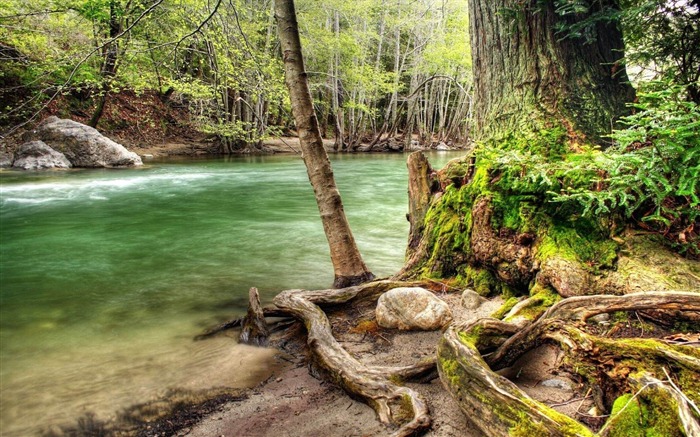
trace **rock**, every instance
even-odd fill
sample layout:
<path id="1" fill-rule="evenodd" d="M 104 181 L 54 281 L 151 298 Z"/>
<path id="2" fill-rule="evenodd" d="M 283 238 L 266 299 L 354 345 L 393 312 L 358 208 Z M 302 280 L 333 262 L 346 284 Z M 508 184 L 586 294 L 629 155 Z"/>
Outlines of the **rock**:
<path id="1" fill-rule="evenodd" d="M 4 150 L 0 150 L 0 168 L 7 168 L 12 167 L 13 162 L 14 158 L 13 154 Z"/>
<path id="2" fill-rule="evenodd" d="M 421 145 L 419 141 L 415 140 L 411 140 L 409 148 L 409 150 L 413 151 L 422 150 L 424 149 Z"/>
<path id="3" fill-rule="evenodd" d="M 556 378 L 544 380 L 539 384 L 546 387 L 556 388 L 562 390 L 571 391 L 572 388 L 570 383 L 562 379 Z"/>
<path id="4" fill-rule="evenodd" d="M 27 170 L 47 169 L 56 168 L 70 168 L 71 164 L 64 154 L 57 151 L 50 147 L 42 141 L 32 141 L 23 144 L 19 147 L 16 154 L 12 167 Z"/>
<path id="5" fill-rule="evenodd" d="M 400 152 L 404 150 L 404 144 L 401 142 L 393 138 L 388 141 L 387 148 L 388 146 L 388 151 L 396 152 Z"/>
<path id="6" fill-rule="evenodd" d="M 441 142 L 437 145 L 436 150 L 441 151 L 445 151 L 450 150 L 450 147 L 446 144 L 443 142 Z"/>
<path id="7" fill-rule="evenodd" d="M 485 298 L 481 296 L 475 291 L 471 289 L 466 289 L 462 294 L 461 299 L 461 303 L 462 307 L 470 310 L 474 310 L 480 307 L 486 300 Z"/>
<path id="8" fill-rule="evenodd" d="M 100 134 L 96 129 L 68 119 L 62 119 L 52 116 L 47 119 L 28 135 L 29 139 L 42 141 L 57 151 L 62 152 L 74 167 L 119 167 L 138 166 L 142 165 L 142 160 L 137 154 L 129 151 L 123 146 Z"/>
<path id="9" fill-rule="evenodd" d="M 392 289 L 380 296 L 377 304 L 376 315 L 378 325 L 384 328 L 396 328 L 402 330 L 434 330 L 442 328 L 451 322 L 452 314 L 447 304 L 428 290 L 418 287 L 402 287 Z"/>
<path id="10" fill-rule="evenodd" d="M 596 323 L 600 325 L 609 325 L 610 323 L 610 315 L 607 313 L 602 313 L 589 318 L 588 321 L 591 322 Z"/>

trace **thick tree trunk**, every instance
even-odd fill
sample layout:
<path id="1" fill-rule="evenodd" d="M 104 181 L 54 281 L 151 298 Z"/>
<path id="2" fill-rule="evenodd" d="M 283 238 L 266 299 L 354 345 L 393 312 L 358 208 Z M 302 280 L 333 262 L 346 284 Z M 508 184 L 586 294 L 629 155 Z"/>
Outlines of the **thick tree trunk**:
<path id="1" fill-rule="evenodd" d="M 311 184 L 314 190 L 325 233 L 329 243 L 330 253 L 335 275 L 334 287 L 340 288 L 368 281 L 374 277 L 365 264 L 357 247 L 345 215 L 340 194 L 336 186 L 330 162 L 324 148 L 305 73 L 293 0 L 275 0 L 275 15 L 277 20 L 285 69 L 286 83 L 290 93 L 292 109 L 299 135 L 302 154 Z"/>
<path id="2" fill-rule="evenodd" d="M 634 94 L 621 60 L 624 53 L 624 46 L 621 32 L 615 23 L 600 23 L 593 29 L 593 40 L 589 42 L 581 38 L 565 38 L 556 26 L 571 24 L 555 13 L 554 1 L 525 2 L 514 0 L 476 0 L 469 2 L 473 71 L 475 86 L 475 125 L 478 139 L 502 139 L 512 134 L 534 133 L 555 128 L 563 128 L 573 142 L 580 142 L 582 136 L 594 142 L 610 131 L 616 119 L 626 112 L 625 104 L 632 100 Z M 595 2 L 594 8 L 616 7 L 617 0 Z"/>

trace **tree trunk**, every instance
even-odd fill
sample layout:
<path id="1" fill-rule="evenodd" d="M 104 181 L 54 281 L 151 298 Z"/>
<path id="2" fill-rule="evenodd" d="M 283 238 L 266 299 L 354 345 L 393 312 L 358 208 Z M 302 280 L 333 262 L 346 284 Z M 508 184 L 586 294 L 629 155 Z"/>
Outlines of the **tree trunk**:
<path id="1" fill-rule="evenodd" d="M 329 244 L 330 254 L 335 276 L 334 287 L 340 288 L 368 281 L 374 277 L 365 264 L 357 247 L 345 215 L 340 194 L 336 186 L 330 162 L 324 148 L 308 85 L 307 78 L 304 67 L 293 0 L 275 0 L 275 10 L 285 69 L 285 80 L 290 93 L 293 113 L 299 134 L 302 156 L 306 166 L 309 179 L 314 190 L 324 229 Z"/>
<path id="2" fill-rule="evenodd" d="M 500 320 L 483 320 L 471 326 L 453 326 L 445 333 L 438 350 L 438 368 L 443 382 L 468 417 L 486 435 L 592 435 L 588 428 L 525 396 L 516 386 L 492 371 L 512 364 L 517 357 L 545 342 L 554 343 L 566 353 L 567 370 L 587 388 L 603 387 L 607 410 L 619 396 L 638 396 L 652 415 L 680 430 L 696 430 L 700 414 L 688 414 L 684 392 L 697 404 L 696 380 L 700 362 L 695 348 L 664 348 L 660 340 L 603 337 L 584 323 L 588 316 L 602 312 L 633 311 L 640 320 L 647 315 L 664 323 L 664 329 L 698 331 L 697 310 L 700 306 L 700 262 L 682 258 L 621 219 L 621 212 L 585 217 L 582 206 L 554 204 L 545 182 L 530 179 L 550 175 L 563 185 L 569 183 L 564 164 L 572 161 L 583 166 L 600 152 L 581 154 L 582 146 L 599 145 L 634 94 L 619 60 L 624 48 L 621 33 L 612 21 L 596 25 L 591 41 L 563 37 L 556 26 L 572 24 L 556 14 L 554 1 L 476 0 L 469 2 L 475 89 L 474 106 L 476 138 L 483 144 L 468 157 L 452 161 L 437 173 L 436 190 L 421 188 L 432 184 L 412 156 L 411 231 L 406 265 L 397 277 L 404 279 L 440 279 L 475 290 L 481 295 L 527 296 Z M 623 435 L 624 426 L 614 414 L 600 434 Z M 612 0 L 584 3 L 593 9 L 576 20 L 617 4 Z M 644 381 L 662 381 L 664 395 L 649 394 Z M 664 378 L 666 368 L 677 375 Z M 426 101 L 435 100 L 425 88 Z M 545 311 L 559 300 L 563 301 L 549 312 Z M 423 208 L 427 196 L 429 207 Z"/>
<path id="3" fill-rule="evenodd" d="M 556 14 L 553 0 L 541 2 L 523 2 L 512 0 L 476 0 L 469 2 L 473 71 L 475 86 L 475 120 L 478 140 L 503 139 L 514 133 L 519 136 L 524 130 L 534 133 L 555 128 L 564 128 L 572 142 L 579 142 L 584 138 L 596 143 L 604 134 L 609 133 L 617 118 L 626 113 L 625 104 L 632 100 L 634 94 L 621 59 L 624 53 L 624 46 L 620 29 L 614 22 L 598 24 L 594 29 L 594 40 L 589 42 L 581 38 L 563 37 L 556 26 L 572 24 Z M 609 7 L 616 8 L 617 0 L 594 2 L 597 8 Z"/>
<path id="4" fill-rule="evenodd" d="M 104 47 L 104 59 L 101 72 L 103 82 L 100 88 L 100 93 L 96 108 L 87 124 L 92 127 L 96 127 L 103 114 L 111 85 L 110 82 L 116 74 L 118 64 L 119 44 L 115 39 L 122 31 L 121 21 L 117 14 L 116 5 L 115 0 L 111 0 L 109 4 L 110 13 L 109 26 L 109 39 L 113 40 Z"/>

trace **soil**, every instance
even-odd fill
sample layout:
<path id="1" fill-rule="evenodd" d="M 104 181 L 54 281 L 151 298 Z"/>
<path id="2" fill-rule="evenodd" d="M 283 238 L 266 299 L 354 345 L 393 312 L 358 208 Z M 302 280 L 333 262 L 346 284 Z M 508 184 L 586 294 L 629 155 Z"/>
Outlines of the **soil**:
<path id="1" fill-rule="evenodd" d="M 186 423 L 173 435 L 199 437 L 222 436 L 298 437 L 325 436 L 366 436 L 387 435 L 392 432 L 378 421 L 374 412 L 369 406 L 351 398 L 335 385 L 324 380 L 309 363 L 304 345 L 304 330 L 298 327 L 281 335 L 277 335 L 274 339 L 280 349 L 279 358 L 287 363 L 263 384 L 250 390 L 235 401 L 223 403 L 195 424 Z M 350 353 L 369 364 L 393 365 L 407 365 L 434 354 L 441 332 L 402 331 L 382 329 L 376 325 L 373 307 L 347 307 L 340 311 L 329 314 L 335 337 Z M 558 371 L 559 353 L 555 347 L 543 346 L 527 354 L 512 367 L 501 372 L 505 376 L 509 377 L 532 397 L 572 416 L 587 412 L 592 406 L 591 396 L 577 394 L 578 388 L 573 380 Z M 408 383 L 410 387 L 421 393 L 429 404 L 433 424 L 426 436 L 439 437 L 456 436 L 481 436 L 479 430 L 474 428 L 444 388 L 436 374 L 421 383 Z M 475 310 L 468 311 L 461 306 L 459 292 L 438 293 L 452 308 L 455 323 L 463 324 L 494 313 L 503 302 L 500 298 L 488 300 Z"/>

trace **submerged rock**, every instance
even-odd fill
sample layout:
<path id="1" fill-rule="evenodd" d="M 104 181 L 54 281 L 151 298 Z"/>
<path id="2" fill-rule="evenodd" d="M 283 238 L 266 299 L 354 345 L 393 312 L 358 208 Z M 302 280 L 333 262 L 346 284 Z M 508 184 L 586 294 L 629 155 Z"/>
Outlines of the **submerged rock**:
<path id="1" fill-rule="evenodd" d="M 42 141 L 57 151 L 62 152 L 74 167 L 125 167 L 142 165 L 142 160 L 137 154 L 129 151 L 122 145 L 100 134 L 96 129 L 72 120 L 58 118 L 52 115 L 28 135 L 29 139 Z"/>
<path id="2" fill-rule="evenodd" d="M 418 287 L 403 287 L 392 289 L 380 296 L 376 309 L 377 324 L 384 328 L 394 328 L 402 330 L 433 330 L 442 328 L 451 322 L 452 314 L 447 304 L 428 290 Z"/>
<path id="3" fill-rule="evenodd" d="M 70 168 L 71 164 L 64 154 L 57 151 L 50 147 L 42 141 L 32 141 L 22 144 L 17 150 L 14 161 L 12 165 L 14 168 L 18 168 L 26 170 L 48 169 L 55 168 Z"/>

